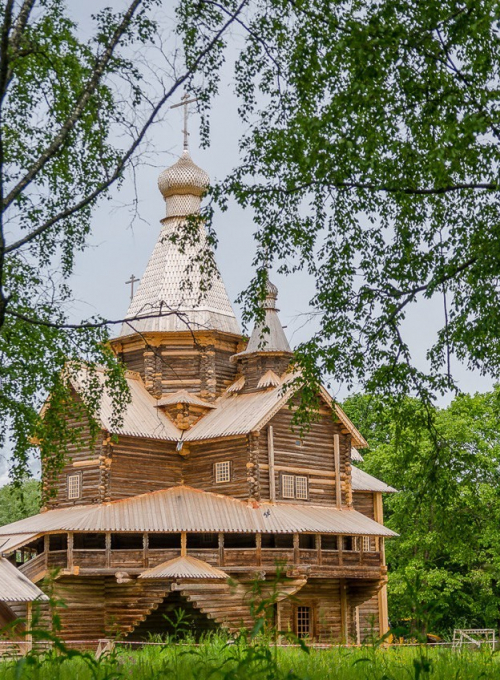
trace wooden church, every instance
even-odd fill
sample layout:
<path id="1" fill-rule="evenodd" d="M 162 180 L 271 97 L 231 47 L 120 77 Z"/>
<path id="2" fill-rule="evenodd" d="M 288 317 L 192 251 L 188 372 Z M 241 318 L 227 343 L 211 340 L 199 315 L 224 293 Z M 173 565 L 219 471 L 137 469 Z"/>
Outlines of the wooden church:
<path id="1" fill-rule="evenodd" d="M 292 353 L 278 316 L 276 286 L 268 283 L 263 320 L 245 342 L 220 275 L 216 274 L 208 288 L 195 265 L 185 286 L 186 270 L 198 246 L 179 247 L 171 237 L 189 214 L 197 214 L 209 179 L 185 151 L 178 161 L 159 176 L 159 187 L 167 207 L 161 232 L 119 335 L 111 344 L 126 368 L 131 401 L 119 426 L 113 424 L 110 396 L 104 390 L 100 411 L 101 435 L 93 447 L 86 436 L 70 451 L 57 480 L 57 491 L 38 515 L 0 528 L 0 551 L 40 592 L 42 616 L 49 620 L 49 605 L 43 601 L 50 574 L 57 570 L 51 588 L 65 606 L 59 608 L 64 640 L 86 642 L 116 636 L 134 641 L 169 632 L 172 611 L 183 608 L 195 634 L 221 627 L 233 632 L 252 626 L 251 591 L 256 582 L 264 595 L 272 593 L 278 570 L 281 576 L 271 614 L 279 629 L 322 642 L 355 643 L 388 630 L 384 539 L 396 535 L 383 526 L 382 494 L 395 490 L 356 467 L 365 440 L 325 389 L 321 389 L 319 414 L 305 435 L 291 427 L 298 396 L 291 367 Z M 0 584 L 3 620 L 26 613 L 27 600 L 17 599 L 7 580 Z M 83 377 L 73 379 L 74 399 L 80 399 Z M 207 238 L 200 224 L 201 244 Z M 73 422 L 74 426 L 86 428 L 86 422 Z"/>

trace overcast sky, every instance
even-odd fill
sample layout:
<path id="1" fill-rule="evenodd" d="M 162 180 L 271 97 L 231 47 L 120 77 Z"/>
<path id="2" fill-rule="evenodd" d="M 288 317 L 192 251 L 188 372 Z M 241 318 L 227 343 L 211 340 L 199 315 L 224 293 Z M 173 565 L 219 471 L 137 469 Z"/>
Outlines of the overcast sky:
<path id="1" fill-rule="evenodd" d="M 146 164 L 139 166 L 135 177 L 139 201 L 138 214 L 134 219 L 129 204 L 135 190 L 130 179 L 96 210 L 93 221 L 93 234 L 90 240 L 91 247 L 78 257 L 76 270 L 71 282 L 75 295 L 74 318 L 81 318 L 96 314 L 112 319 L 121 319 L 128 309 L 130 289 L 125 283 L 132 274 L 141 277 L 159 234 L 161 220 L 165 212 L 165 204 L 157 186 L 157 178 L 161 170 L 174 162 L 182 151 L 182 108 L 168 111 L 163 122 L 153 128 L 149 138 L 154 150 Z M 199 116 L 193 111 L 190 116 L 190 149 L 193 160 L 215 179 L 222 179 L 238 161 L 238 140 L 242 131 L 237 112 L 237 102 L 233 94 L 229 71 L 213 109 L 210 149 L 199 149 Z M 222 276 L 232 302 L 252 278 L 251 262 L 255 251 L 254 226 L 251 213 L 243 211 L 232 202 L 227 212 L 217 216 L 214 223 L 219 239 L 217 258 Z M 315 328 L 305 319 L 314 290 L 313 283 L 306 273 L 299 272 L 287 277 L 271 276 L 279 289 L 280 316 L 292 346 L 308 338 Z M 404 328 L 405 338 L 409 342 L 416 364 L 424 366 L 425 352 L 436 330 L 442 322 L 442 305 L 438 302 L 428 302 L 411 312 Z M 97 0 L 69 0 L 68 6 L 84 30 L 90 30 L 90 14 L 110 4 Z M 465 369 L 455 361 L 453 369 L 464 391 L 485 391 L 491 387 L 491 381 Z M 331 389 L 340 400 L 346 396 L 345 387 L 338 385 Z M 165 1 L 163 8 L 170 13 L 174 4 Z M 115 0 L 112 5 L 115 9 L 122 3 Z M 236 315 L 240 318 L 240 310 L 235 306 Z M 5 482 L 5 475 L 0 475 L 0 480 Z"/>

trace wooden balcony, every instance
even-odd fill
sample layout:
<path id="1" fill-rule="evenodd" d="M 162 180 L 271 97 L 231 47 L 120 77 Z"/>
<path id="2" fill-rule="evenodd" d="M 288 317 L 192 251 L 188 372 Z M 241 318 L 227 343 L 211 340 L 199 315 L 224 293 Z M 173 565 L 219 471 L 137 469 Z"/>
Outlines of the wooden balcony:
<path id="1" fill-rule="evenodd" d="M 339 538 L 336 549 L 331 549 L 331 536 L 325 542 L 330 548 L 321 548 L 321 537 L 307 536 L 307 542 L 297 534 L 293 538 L 293 547 L 264 547 L 261 535 L 254 536 L 254 547 L 226 547 L 223 534 L 215 536 L 210 547 L 189 546 L 189 537 L 182 535 L 179 546 L 161 548 L 149 546 L 149 534 L 124 539 L 124 547 L 109 534 L 95 535 L 100 539 L 95 543 L 101 547 L 74 547 L 90 540 L 77 534 L 60 535 L 52 548 L 49 540 L 45 540 L 44 551 L 20 566 L 21 571 L 31 578 L 39 579 L 50 570 L 59 569 L 62 574 L 114 574 L 118 571 L 125 571 L 134 575 L 184 554 L 200 559 L 229 573 L 276 572 L 276 568 L 282 568 L 290 576 L 303 575 L 326 577 L 378 578 L 385 573 L 382 545 L 372 538 L 368 541 L 369 547 L 378 549 L 363 550 L 363 541 L 351 541 L 353 549 L 347 550 L 343 547 L 344 539 Z M 292 543 L 292 536 L 280 537 L 276 541 Z M 314 547 L 300 548 L 301 542 Z M 65 549 L 61 549 L 61 536 Z M 246 543 L 252 543 L 247 536 Z"/>

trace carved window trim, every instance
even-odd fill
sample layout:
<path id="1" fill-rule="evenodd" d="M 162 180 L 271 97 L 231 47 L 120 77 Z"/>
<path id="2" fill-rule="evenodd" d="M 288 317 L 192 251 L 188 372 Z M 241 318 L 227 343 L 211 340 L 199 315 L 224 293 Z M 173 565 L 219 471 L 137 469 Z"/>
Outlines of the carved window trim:
<path id="1" fill-rule="evenodd" d="M 223 461 L 214 463 L 214 478 L 216 484 L 227 483 L 231 481 L 232 477 L 232 468 L 231 461 Z"/>
<path id="2" fill-rule="evenodd" d="M 82 496 L 82 472 L 77 472 L 75 473 L 71 473 L 67 475 L 67 496 L 68 500 L 79 500 Z"/>

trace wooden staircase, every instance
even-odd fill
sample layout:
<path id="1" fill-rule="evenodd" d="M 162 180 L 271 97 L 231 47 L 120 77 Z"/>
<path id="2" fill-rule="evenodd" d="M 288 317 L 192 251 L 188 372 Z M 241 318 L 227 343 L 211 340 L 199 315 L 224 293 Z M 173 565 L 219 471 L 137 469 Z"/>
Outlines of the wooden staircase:
<path id="1" fill-rule="evenodd" d="M 113 578 L 107 578 L 105 586 L 105 599 L 106 603 L 105 624 L 106 634 L 112 636 L 125 636 L 134 630 L 153 610 L 157 609 L 170 590 L 169 582 L 154 581 L 146 582 L 134 579 L 131 583 L 119 583 Z"/>
<path id="2" fill-rule="evenodd" d="M 262 598 L 268 598 L 272 590 L 272 585 L 263 584 L 252 605 L 252 598 L 251 583 L 234 583 L 222 582 L 216 583 L 196 582 L 180 579 L 171 585 L 171 590 L 177 591 L 205 615 L 227 629 L 231 632 L 237 632 L 242 629 L 252 630 L 255 623 L 255 618 L 262 615 L 252 613 L 257 607 Z M 296 579 L 292 581 L 279 584 L 275 600 L 280 601 L 296 592 L 306 583 L 306 579 Z"/>

